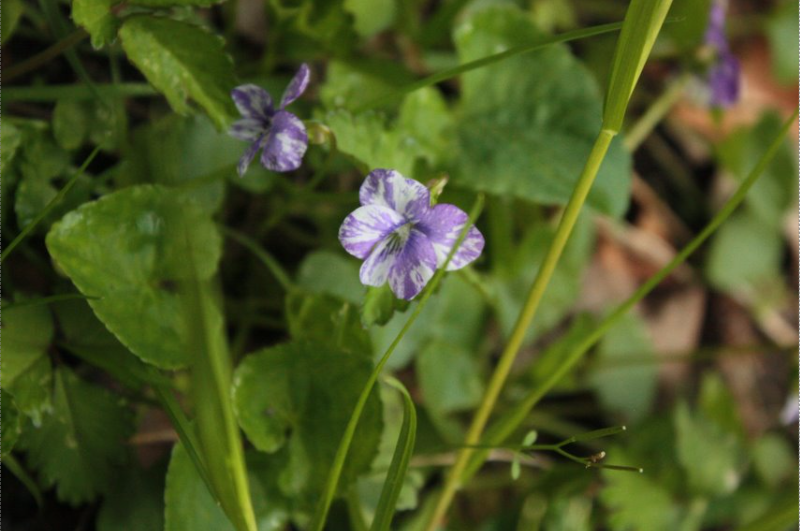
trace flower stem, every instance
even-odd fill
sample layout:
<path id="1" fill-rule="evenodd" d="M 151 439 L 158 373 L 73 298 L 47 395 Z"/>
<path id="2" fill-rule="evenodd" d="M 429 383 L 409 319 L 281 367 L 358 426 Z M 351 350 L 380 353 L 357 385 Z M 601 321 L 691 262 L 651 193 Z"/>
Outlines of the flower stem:
<path id="1" fill-rule="evenodd" d="M 84 173 L 89 165 L 100 151 L 100 146 L 97 146 L 87 158 L 82 165 L 73 175 L 61 190 L 57 193 L 40 213 L 27 225 L 23 229 L 5 249 L 0 254 L 0 263 L 6 260 L 12 252 L 38 225 L 46 216 L 50 214 L 57 204 L 61 202 L 78 180 Z"/>
<path id="2" fill-rule="evenodd" d="M 691 76 L 690 74 L 685 73 L 672 82 L 665 92 L 659 96 L 636 123 L 626 132 L 624 142 L 628 150 L 632 152 L 636 150 L 662 120 L 680 98 Z"/>
<path id="3" fill-rule="evenodd" d="M 707 240 L 743 201 L 747 193 L 762 174 L 781 146 L 787 132 L 798 115 L 797 109 L 784 125 L 780 133 L 773 141 L 770 147 L 734 194 L 701 232 L 664 267 L 649 279 L 629 298 L 603 320 L 574 350 L 570 352 L 556 370 L 540 385 L 525 396 L 497 425 L 492 427 L 484 443 L 488 445 L 497 445 L 502 443 L 524 420 L 535 406 L 564 376 L 568 374 L 583 357 L 618 321 L 624 315 L 648 294 Z M 463 476 L 464 480 L 470 477 L 479 467 L 483 457 L 475 455 Z"/>
<path id="4" fill-rule="evenodd" d="M 424 308 L 431 295 L 436 289 L 446 271 L 447 266 L 466 237 L 468 230 L 474 223 L 483 208 L 483 195 L 479 195 L 469 214 L 469 218 L 449 254 L 444 264 L 438 269 L 423 293 L 419 302 L 403 327 L 385 352 L 368 379 L 357 401 L 338 448 L 322 494 L 309 529 L 313 531 L 322 531 L 331 504 L 333 500 L 349 449 L 364 407 L 383 368 L 400 342 L 419 316 Z"/>
<path id="5" fill-rule="evenodd" d="M 151 86 L 145 83 L 115 83 L 96 85 L 94 91 L 84 84 L 66 84 L 42 86 L 10 87 L 5 87 L 3 91 L 3 99 L 9 102 L 16 101 L 49 102 L 61 99 L 80 100 L 90 100 L 96 98 L 98 94 L 107 98 L 114 98 L 156 96 L 158 92 Z"/>
<path id="6" fill-rule="evenodd" d="M 615 133 L 604 128 L 599 133 L 582 173 L 561 218 L 552 243 L 532 285 L 524 306 L 487 388 L 485 395 L 468 431 L 464 445 L 473 445 L 478 443 L 516 357 L 523 343 L 526 331 L 537 311 L 543 295 L 569 238 Z M 435 528 L 447 510 L 461 484 L 461 477 L 474 450 L 470 448 L 464 448 L 459 451 L 457 459 L 447 479 L 433 515 L 426 528 L 431 531 Z"/>
<path id="7" fill-rule="evenodd" d="M 3 74 L 3 80 L 7 83 L 13 79 L 36 69 L 45 64 L 88 37 L 88 33 L 82 29 L 78 29 L 57 42 L 40 53 L 14 66 L 7 69 Z"/>

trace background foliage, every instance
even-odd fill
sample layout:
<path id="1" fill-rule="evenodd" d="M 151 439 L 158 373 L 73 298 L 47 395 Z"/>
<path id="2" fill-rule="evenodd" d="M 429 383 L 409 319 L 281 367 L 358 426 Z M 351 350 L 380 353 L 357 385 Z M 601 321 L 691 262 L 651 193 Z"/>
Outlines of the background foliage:
<path id="1" fill-rule="evenodd" d="M 473 267 L 447 276 L 386 366 L 409 390 L 419 415 L 414 452 L 398 498 L 397 529 L 418 530 L 507 338 L 600 125 L 615 33 L 543 48 L 410 92 L 403 88 L 426 75 L 555 34 L 623 19 L 627 3 L 615 0 L 371 0 L 72 0 L 3 0 L 2 248 L 25 230 L 32 231 L 3 263 L 2 450 L 6 523 L 10 529 L 234 530 L 224 492 L 217 506 L 180 435 L 164 394 L 192 419 L 222 418 L 211 383 L 199 393 L 194 376 L 203 353 L 230 352 L 231 367 L 209 367 L 208 377 L 231 378 L 223 393 L 241 429 L 247 482 L 259 531 L 307 527 L 353 406 L 372 368 L 418 304 L 395 300 L 388 289 L 365 289 L 358 281 L 358 262 L 343 252 L 336 237 L 339 224 L 357 204 L 357 189 L 368 169 L 390 167 L 423 182 L 449 176 L 442 200 L 467 210 L 478 192 L 487 192 L 487 206 L 479 222 L 488 247 Z M 513 451 L 497 448 L 451 510 L 447 529 L 649 530 L 790 529 L 797 524 L 797 319 L 796 150 L 787 142 L 740 208 L 702 250 L 611 330 L 583 364 L 560 383 L 512 438 L 515 445 L 533 428 L 545 444 L 608 425 L 627 425 L 624 435 L 582 443 L 580 456 L 605 451 L 611 463 L 645 468 L 644 474 L 588 470 L 548 452 L 525 456 L 519 480 L 508 474 Z M 630 107 L 628 131 L 677 84 L 669 114 L 639 141 L 623 133 L 613 143 L 497 407 L 499 416 L 544 380 L 591 328 L 698 232 L 764 153 L 797 102 L 797 1 L 731 1 L 728 33 L 742 65 L 743 100 L 727 111 L 707 109 L 705 30 L 710 0 L 677 0 Z M 246 145 L 224 134 L 236 114 L 228 91 L 241 82 L 257 83 L 277 97 L 302 61 L 312 65 L 311 89 L 292 107 L 297 116 L 331 130 L 310 147 L 301 170 L 274 174 L 256 164 L 240 179 L 234 167 Z M 327 528 L 365 530 L 374 517 L 404 416 L 404 399 L 395 388 L 382 385 L 369 398 Z M 200 445 L 238 445 L 238 435 L 219 425 L 199 430 Z M 185 304 L 187 283 L 205 310 Z"/>

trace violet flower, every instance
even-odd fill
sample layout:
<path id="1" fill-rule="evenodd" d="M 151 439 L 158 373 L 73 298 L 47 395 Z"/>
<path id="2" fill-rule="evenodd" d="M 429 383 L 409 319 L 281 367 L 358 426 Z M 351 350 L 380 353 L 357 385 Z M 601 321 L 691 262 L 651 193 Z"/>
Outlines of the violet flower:
<path id="1" fill-rule="evenodd" d="M 707 82 L 711 93 L 710 102 L 713 107 L 727 108 L 735 104 L 739 97 L 740 68 L 738 60 L 731 52 L 725 33 L 725 22 L 727 6 L 727 0 L 714 0 L 712 4 L 704 40 L 706 45 L 710 47 L 715 53 L 715 59 L 708 72 Z"/>
<path id="2" fill-rule="evenodd" d="M 377 169 L 369 174 L 360 189 L 359 199 L 362 206 L 346 217 L 339 231 L 339 239 L 346 251 L 352 255 L 365 260 L 360 270 L 360 280 L 365 285 L 379 287 L 388 282 L 396 297 L 409 300 L 416 296 L 433 276 L 436 269 L 442 267 L 468 219 L 467 214 L 455 206 L 448 204 L 431 205 L 430 191 L 423 185 L 393 170 Z M 467 265 L 480 255 L 484 246 L 484 237 L 474 226 L 469 228 L 467 235 L 448 265 L 447 270 L 457 270 Z"/>
<path id="3" fill-rule="evenodd" d="M 252 84 L 241 85 L 232 90 L 231 95 L 242 117 L 231 126 L 229 134 L 238 139 L 252 142 L 240 159 L 237 168 L 239 175 L 243 175 L 259 150 L 263 150 L 261 157 L 261 164 L 268 169 L 277 172 L 288 172 L 298 168 L 307 149 L 308 140 L 305 126 L 299 118 L 284 109 L 304 92 L 309 82 L 310 72 L 307 64 L 302 64 L 282 96 L 279 107 L 275 109 L 270 94 L 262 88 Z"/>

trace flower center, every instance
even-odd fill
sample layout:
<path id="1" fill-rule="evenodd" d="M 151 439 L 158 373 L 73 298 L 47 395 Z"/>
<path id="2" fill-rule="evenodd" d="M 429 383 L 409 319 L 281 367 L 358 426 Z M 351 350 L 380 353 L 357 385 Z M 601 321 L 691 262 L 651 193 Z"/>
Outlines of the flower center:
<path id="1" fill-rule="evenodd" d="M 408 222 L 395 229 L 393 232 L 388 235 L 387 249 L 391 251 L 396 251 L 403 247 L 408 240 L 410 235 L 410 232 L 413 226 L 412 223 Z"/>

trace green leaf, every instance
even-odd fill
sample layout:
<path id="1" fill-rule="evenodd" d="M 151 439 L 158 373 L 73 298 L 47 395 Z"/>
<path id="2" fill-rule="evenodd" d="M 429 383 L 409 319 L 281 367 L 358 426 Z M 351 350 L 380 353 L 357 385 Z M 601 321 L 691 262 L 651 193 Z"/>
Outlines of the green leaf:
<path id="1" fill-rule="evenodd" d="M 476 289 L 459 276 L 451 275 L 443 284 L 439 293 L 432 298 L 419 316 L 420 323 L 412 327 L 398 346 L 387 364 L 389 368 L 396 369 L 404 367 L 426 344 L 436 342 L 447 343 L 472 351 L 481 336 L 485 306 L 483 299 Z M 408 319 L 408 313 L 395 315 L 385 326 L 371 328 L 370 333 L 376 354 L 384 352 L 396 337 Z M 413 310 L 417 303 L 413 301 L 409 308 Z"/>
<path id="2" fill-rule="evenodd" d="M 0 423 L 0 447 L 2 450 L 2 457 L 4 457 L 12 451 L 22 431 L 22 417 L 19 412 L 12 396 L 3 389 L 0 393 L 0 418 L 2 418 L 2 423 Z"/>
<path id="3" fill-rule="evenodd" d="M 766 32 L 770 45 L 770 54 L 772 61 L 772 71 L 776 79 L 783 84 L 791 85 L 797 82 L 798 76 L 798 66 L 797 27 L 799 4 L 793 0 L 784 0 L 776 5 L 775 11 L 771 15 L 767 23 Z"/>
<path id="4" fill-rule="evenodd" d="M 120 131 L 127 128 L 126 113 L 117 111 L 119 102 L 114 102 L 115 107 L 111 107 L 112 102 L 84 101 L 66 98 L 58 99 L 53 115 L 52 127 L 54 136 L 58 145 L 67 150 L 73 150 L 82 146 L 88 140 L 108 151 L 116 149 L 120 142 Z M 117 120 L 122 120 L 121 124 L 117 124 Z"/>
<path id="5" fill-rule="evenodd" d="M 698 409 L 709 419 L 716 423 L 726 431 L 737 435 L 741 441 L 746 441 L 746 433 L 740 417 L 736 401 L 730 390 L 727 388 L 721 375 L 716 372 L 709 372 L 703 376 L 698 401 Z"/>
<path id="6" fill-rule="evenodd" d="M 56 104 L 53 114 L 53 120 L 52 124 L 54 137 L 59 145 L 66 150 L 73 150 L 81 146 L 88 135 L 89 129 L 89 115 L 91 107 L 90 103 L 72 99 L 60 99 Z M 77 5 L 80 0 L 77 0 L 73 6 Z"/>
<path id="7" fill-rule="evenodd" d="M 114 4 L 118 3 L 118 0 L 74 0 L 72 6 L 72 17 L 75 23 L 85 29 L 90 34 L 91 38 L 92 46 L 96 49 L 102 48 L 104 45 L 112 43 L 116 38 L 117 31 L 120 25 L 120 20 L 112 13 L 111 9 Z"/>
<path id="8" fill-rule="evenodd" d="M 280 483 L 283 491 L 310 506 L 321 493 L 339 441 L 363 386 L 370 374 L 372 364 L 364 357 L 338 350 L 327 344 L 293 342 L 257 352 L 247 357 L 235 371 L 233 392 L 235 409 L 241 425 L 251 442 L 261 451 L 274 452 L 286 446 L 289 454 L 280 473 Z M 381 428 L 381 408 L 378 394 L 374 391 L 366 405 L 363 418 L 359 424 L 340 485 L 340 490 L 345 491 L 358 473 L 368 468 L 377 450 Z"/>
<path id="9" fill-rule="evenodd" d="M 634 314 L 626 314 L 604 337 L 598 346 L 597 365 L 589 379 L 591 384 L 597 393 L 603 406 L 612 412 L 622 414 L 626 421 L 637 421 L 649 414 L 655 400 L 658 381 L 658 370 L 653 345 L 644 322 Z"/>
<path id="10" fill-rule="evenodd" d="M 549 283 L 536 318 L 526 332 L 525 341 L 529 342 L 554 326 L 565 317 L 572 308 L 580 292 L 580 284 L 574 280 L 580 277 L 591 255 L 594 242 L 594 228 L 588 215 L 583 215 L 578 220 L 557 267 Z M 503 334 L 507 337 L 512 331 L 518 315 L 522 308 L 528 290 L 535 277 L 549 247 L 555 232 L 554 228 L 540 222 L 531 227 L 516 250 L 506 273 L 496 275 L 490 279 L 497 295 L 497 308 L 499 321 Z"/>
<path id="11" fill-rule="evenodd" d="M 415 367 L 425 406 L 431 411 L 441 414 L 470 409 L 479 403 L 484 393 L 484 385 L 479 363 L 473 351 L 460 345 L 445 341 L 434 341 L 425 345 L 417 356 Z"/>
<path id="12" fill-rule="evenodd" d="M 133 16 L 126 20 L 119 32 L 123 47 L 130 60 L 138 67 L 153 86 L 164 94 L 175 111 L 180 114 L 186 114 L 191 110 L 186 99 L 190 97 L 204 109 L 219 129 L 224 129 L 234 114 L 233 104 L 229 94 L 235 83 L 232 60 L 224 51 L 222 39 L 197 26 L 169 19 L 144 16 Z"/>
<path id="13" fill-rule="evenodd" d="M 760 219 L 745 211 L 734 213 L 712 240 L 706 261 L 705 270 L 712 285 L 720 289 L 734 293 L 745 293 L 761 297 L 770 293 L 770 287 L 779 287 L 774 283 L 779 277 L 782 265 L 783 251 L 783 236 Z"/>
<path id="14" fill-rule="evenodd" d="M 455 136 L 457 144 L 453 176 L 455 182 L 474 189 L 546 204 L 566 204 L 593 144 L 601 123 L 601 95 L 593 76 L 573 57 L 565 45 L 553 45 L 534 54 L 514 57 L 497 64 L 463 75 L 462 94 Z M 478 11 L 456 29 L 454 37 L 461 62 L 467 62 L 511 47 L 528 43 L 539 33 L 532 21 L 520 11 L 509 6 L 495 6 Z M 616 139 L 612 144 L 588 199 L 588 204 L 603 213 L 620 216 L 627 207 L 631 177 L 630 156 Z"/>
<path id="15" fill-rule="evenodd" d="M 165 466 L 156 465 L 144 470 L 137 466 L 130 466 L 126 468 L 123 474 L 118 477 L 106 496 L 97 515 L 96 531 L 116 531 L 122 529 L 129 531 L 158 531 L 164 529 L 164 512 Z"/>
<path id="16" fill-rule="evenodd" d="M 52 305 L 65 340 L 64 348 L 84 360 L 106 371 L 128 387 L 139 389 L 144 383 L 153 380 L 144 363 L 127 349 L 97 318 L 85 300 L 65 300 Z"/>
<path id="17" fill-rule="evenodd" d="M 745 198 L 744 205 L 747 212 L 754 215 L 775 232 L 782 230 L 786 211 L 793 207 L 797 184 L 794 176 L 797 172 L 797 162 L 789 143 L 784 141 L 780 146 L 773 161 L 765 168 L 764 173 Z M 719 145 L 719 161 L 739 182 L 744 181 L 751 170 L 758 162 L 769 148 L 773 139 L 781 132 L 782 119 L 776 113 L 766 113 L 754 127 L 739 129 L 730 135 Z"/>
<path id="18" fill-rule="evenodd" d="M 47 206 L 56 195 L 61 187 L 60 179 L 67 175 L 70 161 L 67 152 L 55 145 L 48 133 L 30 130 L 26 132 L 18 164 L 21 179 L 16 190 L 14 207 L 19 227 L 23 228 L 30 224 Z M 76 184 L 56 207 L 48 214 L 39 228 L 46 230 L 48 226 L 68 212 L 88 200 L 90 193 L 90 180 L 85 176 L 80 176 Z"/>
<path id="19" fill-rule="evenodd" d="M 794 450 L 783 436 L 777 434 L 769 433 L 757 440 L 752 451 L 755 469 L 762 481 L 772 489 L 777 489 L 793 475 L 792 471 L 797 469 L 797 460 Z"/>
<path id="20" fill-rule="evenodd" d="M 588 314 L 580 313 L 571 322 L 568 329 L 557 339 L 546 347 L 531 366 L 530 373 L 530 388 L 536 389 L 554 373 L 559 370 L 565 358 L 580 345 L 583 341 L 593 330 L 598 322 Z M 574 388 L 576 384 L 574 373 L 571 372 L 563 378 L 558 388 Z"/>
<path id="21" fill-rule="evenodd" d="M 27 452 L 29 464 L 38 470 L 42 483 L 49 487 L 56 486 L 58 499 L 73 505 L 90 501 L 107 491 L 118 471 L 117 467 L 123 464 L 128 454 L 125 441 L 133 432 L 131 411 L 120 403 L 119 399 L 105 390 L 82 381 L 66 368 L 56 371 L 56 379 L 53 414 L 43 417 L 42 426 L 25 430 L 20 443 Z"/>
<path id="22" fill-rule="evenodd" d="M 3 378 L 3 389 L 12 395 L 17 409 L 32 420 L 35 425 L 41 425 L 42 415 L 50 411 L 52 406 L 52 369 L 50 360 L 46 353 L 51 344 L 54 333 L 54 327 L 50 311 L 46 306 L 24 306 L 5 310 L 3 318 L 3 349 L 0 368 Z"/>
<path id="23" fill-rule="evenodd" d="M 23 141 L 23 132 L 20 127 L 16 126 L 13 122 L 6 120 L 0 132 L 0 169 L 4 174 L 14 159 Z"/>
<path id="24" fill-rule="evenodd" d="M 131 4 L 156 8 L 179 7 L 208 7 L 220 3 L 225 0 L 131 0 Z"/>
<path id="25" fill-rule="evenodd" d="M 688 483 L 691 490 L 699 495 L 714 496 L 729 494 L 737 488 L 741 479 L 742 459 L 742 452 L 735 434 L 724 431 L 717 424 L 698 413 L 693 414 L 685 404 L 679 404 L 674 415 L 674 420 L 677 437 L 676 444 L 678 460 L 688 477 Z"/>
<path id="26" fill-rule="evenodd" d="M 445 103 L 439 92 L 430 87 L 410 94 L 403 102 L 398 119 L 391 126 L 383 114 L 371 111 L 354 115 L 344 110 L 330 111 L 321 118 L 335 134 L 339 151 L 353 156 L 370 168 L 393 168 L 409 177 L 413 177 L 418 164 L 425 164 L 434 167 L 442 163 L 449 155 L 447 147 L 449 142 L 447 133 L 450 126 L 451 118 Z M 422 175 L 430 175 L 429 170 Z"/>
<path id="27" fill-rule="evenodd" d="M 686 55 L 697 53 L 698 47 L 702 46 L 709 18 L 712 0 L 674 0 L 669 16 L 679 22 L 665 25 L 662 31 L 664 35 L 670 38 L 673 42 Z"/>
<path id="28" fill-rule="evenodd" d="M 353 111 L 363 104 L 364 94 L 369 94 L 371 99 L 376 95 L 392 93 L 397 86 L 402 86 L 411 82 L 413 78 L 406 69 L 396 63 L 379 60 L 366 60 L 342 62 L 334 60 L 328 63 L 325 81 L 320 87 L 319 92 L 320 98 L 325 107 L 331 110 L 341 108 Z M 382 107 L 390 108 L 393 102 Z"/>
<path id="29" fill-rule="evenodd" d="M 24 3 L 20 0 L 4 0 L 3 4 L 0 28 L 0 43 L 3 45 L 7 44 L 11 38 L 24 11 Z M 7 127 L 5 123 L 3 128 Z"/>
<path id="30" fill-rule="evenodd" d="M 353 16 L 343 8 L 345 0 L 293 0 L 291 4 L 300 4 L 300 10 L 293 22 L 295 27 L 306 40 L 310 40 L 316 43 L 328 54 L 339 56 L 346 55 L 359 41 L 353 27 Z"/>
<path id="31" fill-rule="evenodd" d="M 327 343 L 336 348 L 352 352 L 367 359 L 371 359 L 372 353 L 372 346 L 369 336 L 362 325 L 357 306 L 353 304 L 329 295 L 314 295 L 296 291 L 289 294 L 286 299 L 286 316 L 289 323 L 289 331 L 293 339 Z"/>
<path id="32" fill-rule="evenodd" d="M 367 521 L 371 521 L 374 517 L 380 497 L 394 453 L 405 415 L 405 407 L 403 399 L 398 391 L 388 386 L 380 386 L 380 395 L 383 408 L 383 426 L 378 453 L 372 463 L 370 471 L 359 478 L 357 484 L 358 499 Z M 418 492 L 424 484 L 424 477 L 419 470 L 410 470 L 405 476 L 396 506 L 396 510 L 412 510 L 416 508 L 418 503 Z"/>
<path id="33" fill-rule="evenodd" d="M 398 389 L 402 393 L 404 411 L 402 425 L 397 440 L 395 451 L 389 467 L 373 521 L 370 530 L 381 531 L 388 531 L 390 527 L 404 483 L 411 457 L 413 453 L 416 436 L 417 422 L 416 410 L 413 402 L 408 392 L 400 382 L 394 379 L 389 379 L 389 384 Z"/>
<path id="34" fill-rule="evenodd" d="M 368 330 L 374 325 L 384 325 L 388 323 L 396 311 L 402 312 L 408 309 L 409 303 L 394 296 L 389 285 L 387 284 L 381 287 L 368 287 L 361 309 L 362 323 Z"/>
<path id="35" fill-rule="evenodd" d="M 364 298 L 365 288 L 358 279 L 359 264 L 355 259 L 341 254 L 323 250 L 314 252 L 305 257 L 299 268 L 297 284 L 311 293 L 331 295 L 345 301 L 355 304 L 360 304 Z"/>
<path id="36" fill-rule="evenodd" d="M 183 446 L 179 443 L 173 449 L 166 480 L 165 505 L 166 503 L 164 531 L 235 531 L 234 527 L 217 504 L 194 467 Z M 277 531 L 285 528 L 289 518 L 288 502 L 273 485 L 276 477 L 267 475 L 275 471 L 265 468 L 262 462 L 250 469 L 249 480 L 250 487 L 252 491 L 258 531 Z"/>
<path id="37" fill-rule="evenodd" d="M 28 306 L 9 309 L 3 312 L 3 351 L 0 360 L 2 367 L 3 387 L 12 385 L 17 377 L 23 373 L 44 356 L 53 338 L 54 332 L 54 327 L 50 310 L 45 306 Z"/>
<path id="38" fill-rule="evenodd" d="M 226 176 L 236 176 L 236 165 L 246 144 L 216 130 L 211 122 L 204 115 L 182 117 L 172 115 L 136 130 L 132 136 L 132 147 L 124 162 L 116 181 L 120 184 L 154 183 L 176 188 L 188 196 L 194 198 L 203 209 L 212 212 L 218 211 L 224 201 Z M 254 165 L 247 173 L 266 177 L 270 173 L 259 165 Z"/>
<path id="39" fill-rule="evenodd" d="M 17 377 L 11 384 L 3 384 L 6 389 L 13 395 L 18 409 L 31 419 L 32 423 L 36 426 L 40 426 L 44 415 L 52 411 L 53 405 L 53 369 L 49 357 L 42 356 Z"/>
<path id="40" fill-rule="evenodd" d="M 394 0 L 344 0 L 344 9 L 353 14 L 355 20 L 354 25 L 355 29 L 361 37 L 369 37 L 386 29 L 393 23 L 396 13 L 396 6 Z"/>
<path id="41" fill-rule="evenodd" d="M 175 368 L 187 364 L 184 310 L 175 291 L 175 282 L 186 277 L 184 257 L 180 251 L 184 235 L 176 225 L 178 214 L 187 220 L 201 279 L 208 279 L 215 273 L 221 252 L 221 239 L 209 215 L 181 195 L 158 186 L 140 186 L 124 189 L 82 206 L 54 225 L 46 240 L 49 252 L 58 265 L 71 279 L 83 294 L 94 297 L 89 303 L 97 316 L 122 343 L 145 361 L 163 368 Z"/>
<path id="42" fill-rule="evenodd" d="M 646 473 L 641 474 L 627 473 L 605 469 L 602 474 L 607 486 L 600 491 L 600 500 L 609 511 L 608 522 L 611 531 L 626 531 L 645 528 L 649 531 L 671 531 L 677 529 L 680 521 L 680 514 L 669 493 L 664 486 L 659 483 L 658 478 Z M 639 466 L 615 449 L 613 453 L 615 465 Z"/>

